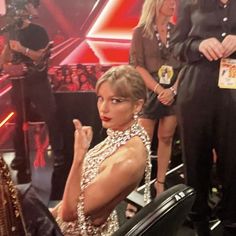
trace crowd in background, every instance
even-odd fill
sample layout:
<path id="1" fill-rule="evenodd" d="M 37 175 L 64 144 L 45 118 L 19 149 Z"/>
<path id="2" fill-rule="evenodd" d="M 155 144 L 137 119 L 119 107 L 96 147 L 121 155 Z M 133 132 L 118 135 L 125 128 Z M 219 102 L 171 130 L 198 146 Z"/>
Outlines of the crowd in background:
<path id="1" fill-rule="evenodd" d="M 102 66 L 98 64 L 94 65 L 90 65 L 74 64 L 73 65 L 69 65 L 55 66 L 50 68 L 48 73 L 50 82 L 52 87 L 53 91 L 68 91 L 72 92 L 81 91 L 93 91 L 95 87 L 97 79 L 99 79 L 101 76 L 109 67 Z"/>

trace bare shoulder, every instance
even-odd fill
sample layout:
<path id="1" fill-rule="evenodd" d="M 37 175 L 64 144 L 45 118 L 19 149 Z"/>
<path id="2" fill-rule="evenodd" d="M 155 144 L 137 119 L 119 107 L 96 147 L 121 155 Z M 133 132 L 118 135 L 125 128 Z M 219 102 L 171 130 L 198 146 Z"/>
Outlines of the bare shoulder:
<path id="1" fill-rule="evenodd" d="M 133 138 L 129 140 L 126 144 L 119 148 L 117 152 L 114 155 L 114 159 L 116 160 L 114 164 L 119 165 L 122 170 L 122 171 L 126 172 L 126 171 L 130 173 L 139 171 L 144 170 L 146 162 L 146 159 L 148 154 L 145 146 L 142 141 L 139 137 L 133 137 Z"/>

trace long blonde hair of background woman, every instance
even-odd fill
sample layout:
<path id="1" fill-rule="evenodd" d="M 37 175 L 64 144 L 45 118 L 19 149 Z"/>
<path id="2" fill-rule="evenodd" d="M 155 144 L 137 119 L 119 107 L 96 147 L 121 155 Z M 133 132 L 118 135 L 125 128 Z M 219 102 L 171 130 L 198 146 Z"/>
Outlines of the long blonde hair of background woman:
<path id="1" fill-rule="evenodd" d="M 138 23 L 137 27 L 144 26 L 144 31 L 143 33 L 145 37 L 152 39 L 154 36 L 154 32 L 153 28 L 157 17 L 156 13 L 158 12 L 162 5 L 164 0 L 145 0 L 144 4 L 143 5 L 141 14 L 140 19 Z"/>

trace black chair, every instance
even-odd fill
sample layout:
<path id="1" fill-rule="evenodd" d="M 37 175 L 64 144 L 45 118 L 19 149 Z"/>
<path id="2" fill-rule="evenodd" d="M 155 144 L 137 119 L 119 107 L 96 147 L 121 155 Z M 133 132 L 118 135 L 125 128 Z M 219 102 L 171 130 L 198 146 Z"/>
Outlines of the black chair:
<path id="1" fill-rule="evenodd" d="M 47 207 L 40 201 L 34 188 L 31 184 L 26 184 L 22 185 L 18 185 L 16 186 L 19 191 L 20 195 L 22 211 L 26 225 L 27 231 L 29 235 L 36 236 L 63 236 L 63 235 L 53 216 L 51 214 Z M 23 235 L 25 234 L 20 234 Z"/>
<path id="2" fill-rule="evenodd" d="M 113 236 L 142 236 L 140 235 L 149 236 L 175 236 L 177 233 L 179 228 L 185 220 L 192 206 L 195 199 L 195 192 L 192 188 L 187 186 L 183 184 L 179 184 L 170 188 L 151 201 L 151 202 L 140 210 L 136 215 L 121 226 L 119 230 L 114 233 Z"/>

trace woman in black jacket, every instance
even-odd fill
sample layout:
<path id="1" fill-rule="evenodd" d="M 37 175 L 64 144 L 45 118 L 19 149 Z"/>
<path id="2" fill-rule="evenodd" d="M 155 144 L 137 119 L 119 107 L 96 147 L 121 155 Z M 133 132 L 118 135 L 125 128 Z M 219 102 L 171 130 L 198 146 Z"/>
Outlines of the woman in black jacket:
<path id="1" fill-rule="evenodd" d="M 212 149 L 216 150 L 218 169 L 222 186 L 222 193 L 220 217 L 223 223 L 225 235 L 236 235 L 236 177 L 235 173 L 236 167 L 236 85 L 236 17 L 235 13 L 236 5 L 236 1 L 232 0 L 180 0 L 179 7 L 177 13 L 177 23 L 173 37 L 171 39 L 171 45 L 174 55 L 180 60 L 186 64 L 179 74 L 179 83 L 177 105 L 181 131 L 182 135 L 183 153 L 186 167 L 186 174 L 187 184 L 195 188 L 197 192 L 197 197 L 192 212 L 192 217 L 196 224 L 205 227 L 197 227 L 200 235 L 209 235 L 208 221 L 210 213 L 209 208 L 207 203 L 210 183 L 210 174 L 213 162 L 212 157 Z"/>

